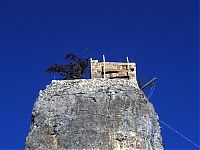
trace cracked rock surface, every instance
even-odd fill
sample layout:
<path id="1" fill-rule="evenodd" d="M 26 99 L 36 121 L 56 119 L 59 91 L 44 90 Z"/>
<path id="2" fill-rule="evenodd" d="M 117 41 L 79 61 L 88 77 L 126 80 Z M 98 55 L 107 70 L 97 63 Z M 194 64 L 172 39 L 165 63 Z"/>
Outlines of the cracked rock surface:
<path id="1" fill-rule="evenodd" d="M 41 91 L 33 107 L 30 131 L 26 139 L 25 148 L 27 150 L 64 150 L 68 149 L 73 150 L 83 150 L 99 149 L 103 150 L 120 149 L 129 150 L 127 149 L 142 150 L 163 150 L 162 139 L 157 114 L 156 114 L 152 105 L 141 90 L 137 88 L 136 84 L 132 80 L 118 79 L 90 79 L 88 80 L 82 79 L 80 80 L 53 80 L 51 84 L 47 86 L 45 90 Z"/>

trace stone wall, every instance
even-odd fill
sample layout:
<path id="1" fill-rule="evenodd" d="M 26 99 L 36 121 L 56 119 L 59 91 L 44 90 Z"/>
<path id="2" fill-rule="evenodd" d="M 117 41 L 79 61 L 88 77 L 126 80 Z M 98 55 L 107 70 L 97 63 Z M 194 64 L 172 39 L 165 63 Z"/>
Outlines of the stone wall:
<path id="1" fill-rule="evenodd" d="M 105 78 L 123 78 L 132 79 L 136 80 L 136 64 L 134 63 L 128 63 L 110 62 L 105 62 Z M 98 60 L 92 60 L 91 63 L 91 79 L 98 78 L 104 78 L 104 62 L 98 62 Z"/>
<path id="2" fill-rule="evenodd" d="M 76 150 L 83 149 L 87 150 L 96 149 L 106 150 L 117 149 L 152 150 L 161 150 L 163 149 L 158 118 L 151 103 L 147 99 L 142 91 L 138 89 L 136 84 L 133 80 L 117 79 L 92 79 L 88 80 L 82 79 L 84 80 L 70 80 L 54 81 L 49 85 L 47 86 L 45 90 L 41 91 L 34 105 L 32 115 L 30 131 L 26 139 L 25 150 L 45 149 L 62 150 L 71 149 Z"/>

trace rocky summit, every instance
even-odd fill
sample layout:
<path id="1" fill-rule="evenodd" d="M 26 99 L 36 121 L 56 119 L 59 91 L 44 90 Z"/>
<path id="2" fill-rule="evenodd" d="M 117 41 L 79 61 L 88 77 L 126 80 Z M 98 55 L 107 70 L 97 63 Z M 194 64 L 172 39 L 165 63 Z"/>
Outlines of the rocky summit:
<path id="1" fill-rule="evenodd" d="M 160 131 L 160 127 L 158 121 L 158 117 L 152 105 L 144 94 L 143 91 L 138 88 L 136 83 L 132 80 L 120 79 L 82 79 L 78 80 L 53 80 L 51 84 L 47 86 L 45 90 L 39 92 L 39 96 L 36 101 L 33 108 L 31 122 L 30 131 L 26 139 L 25 148 L 27 150 L 88 150 L 94 150 L 98 149 L 105 150 L 120 150 L 122 149 L 127 150 L 131 149 L 136 150 L 163 150 L 162 139 Z"/>

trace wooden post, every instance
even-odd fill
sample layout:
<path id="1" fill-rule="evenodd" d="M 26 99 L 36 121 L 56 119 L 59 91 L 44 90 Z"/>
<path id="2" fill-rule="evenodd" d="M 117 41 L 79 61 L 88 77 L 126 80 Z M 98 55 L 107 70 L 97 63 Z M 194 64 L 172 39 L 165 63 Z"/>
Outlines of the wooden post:
<path id="1" fill-rule="evenodd" d="M 104 80 L 105 78 L 105 55 L 103 55 L 103 62 L 104 66 L 103 67 L 103 71 L 104 75 L 103 73 Z"/>

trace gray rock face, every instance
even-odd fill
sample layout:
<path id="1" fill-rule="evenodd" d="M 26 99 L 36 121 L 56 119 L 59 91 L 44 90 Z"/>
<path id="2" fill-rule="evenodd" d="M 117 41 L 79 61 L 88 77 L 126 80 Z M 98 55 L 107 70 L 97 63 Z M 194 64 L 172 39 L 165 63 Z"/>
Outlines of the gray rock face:
<path id="1" fill-rule="evenodd" d="M 162 150 L 163 148 L 159 125 L 157 116 L 151 103 L 147 99 L 143 93 L 132 80 L 116 79 L 92 79 L 88 80 L 67 80 L 57 81 L 53 80 L 51 84 L 47 86 L 45 90 L 40 92 L 40 94 L 34 105 L 30 130 L 29 134 L 26 139 L 25 149 L 30 150 L 41 150 L 45 149 L 60 150 L 71 149 L 75 150 L 84 149 L 100 149 L 104 150 L 117 149 L 154 150 Z"/>

